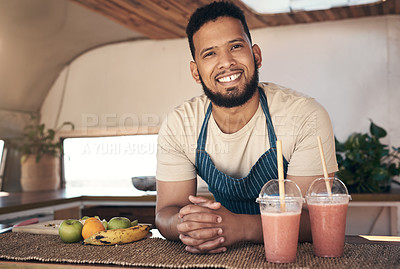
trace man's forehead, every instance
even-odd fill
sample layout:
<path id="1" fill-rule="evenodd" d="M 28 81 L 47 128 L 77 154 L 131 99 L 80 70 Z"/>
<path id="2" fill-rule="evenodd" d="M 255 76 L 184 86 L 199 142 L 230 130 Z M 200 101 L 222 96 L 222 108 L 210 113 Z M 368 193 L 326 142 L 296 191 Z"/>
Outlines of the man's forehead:
<path id="1" fill-rule="evenodd" d="M 222 46 L 222 44 L 233 40 L 237 40 L 242 39 L 248 42 L 250 42 L 245 32 L 242 24 L 240 20 L 230 17 L 221 17 L 216 20 L 205 23 L 193 36 L 193 40 L 196 50 L 211 46 L 217 46 L 220 42 Z"/>

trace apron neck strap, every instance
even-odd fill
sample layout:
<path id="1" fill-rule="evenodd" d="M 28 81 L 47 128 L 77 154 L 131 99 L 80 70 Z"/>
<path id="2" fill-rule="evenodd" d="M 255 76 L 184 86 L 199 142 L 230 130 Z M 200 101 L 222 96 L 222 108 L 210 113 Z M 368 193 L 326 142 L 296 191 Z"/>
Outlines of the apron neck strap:
<path id="1" fill-rule="evenodd" d="M 276 148 L 276 141 L 277 139 L 272 122 L 268 106 L 267 98 L 263 89 L 259 87 L 258 87 L 260 99 L 261 106 L 264 112 L 265 117 L 266 117 L 268 133 L 269 137 L 270 148 Z"/>

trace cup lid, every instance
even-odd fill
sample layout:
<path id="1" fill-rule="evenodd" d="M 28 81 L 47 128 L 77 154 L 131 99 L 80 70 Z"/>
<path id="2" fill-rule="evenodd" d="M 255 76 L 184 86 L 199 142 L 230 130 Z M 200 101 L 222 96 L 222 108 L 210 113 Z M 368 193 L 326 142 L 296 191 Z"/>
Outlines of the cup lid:
<path id="1" fill-rule="evenodd" d="M 280 199 L 279 188 L 279 181 L 276 179 L 271 179 L 263 186 L 256 201 L 257 203 L 264 202 L 269 200 L 273 200 Z M 286 199 L 302 199 L 302 196 L 301 191 L 297 184 L 290 180 L 286 179 L 284 180 L 285 198 Z"/>
<path id="2" fill-rule="evenodd" d="M 324 196 L 328 195 L 328 185 L 330 188 L 332 196 L 333 195 L 339 195 L 348 196 L 351 198 L 348 192 L 346 185 L 339 179 L 335 177 L 332 177 L 328 178 L 318 178 L 314 180 L 310 186 L 307 191 L 306 197 L 320 196 Z"/>

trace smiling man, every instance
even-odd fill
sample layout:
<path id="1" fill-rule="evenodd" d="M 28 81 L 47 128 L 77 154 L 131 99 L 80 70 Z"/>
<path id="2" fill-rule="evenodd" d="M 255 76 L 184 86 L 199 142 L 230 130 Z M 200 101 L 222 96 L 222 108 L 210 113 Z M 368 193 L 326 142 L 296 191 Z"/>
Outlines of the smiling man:
<path id="1" fill-rule="evenodd" d="M 160 129 L 158 145 L 156 226 L 167 239 L 180 240 L 186 245 L 186 250 L 193 253 L 217 253 L 225 251 L 231 245 L 240 241 L 263 242 L 259 205 L 255 201 L 262 187 L 268 180 L 278 178 L 276 148 L 276 140 L 282 140 L 285 176 L 298 184 L 304 194 L 314 178 L 323 177 L 316 136 L 322 136 L 328 171 L 332 176 L 337 169 L 334 144 L 334 137 L 329 116 L 322 106 L 312 98 L 275 84 L 259 82 L 258 70 L 263 62 L 260 47 L 253 43 L 243 12 L 236 6 L 228 2 L 215 2 L 197 10 L 191 17 L 187 27 L 187 33 L 193 60 L 190 64 L 191 73 L 195 81 L 203 86 L 204 94 L 187 101 L 170 113 Z M 197 175 L 206 182 L 216 201 L 196 196 L 197 183 Z M 299 237 L 301 241 L 310 240 L 310 232 L 308 210 L 303 210 Z"/>

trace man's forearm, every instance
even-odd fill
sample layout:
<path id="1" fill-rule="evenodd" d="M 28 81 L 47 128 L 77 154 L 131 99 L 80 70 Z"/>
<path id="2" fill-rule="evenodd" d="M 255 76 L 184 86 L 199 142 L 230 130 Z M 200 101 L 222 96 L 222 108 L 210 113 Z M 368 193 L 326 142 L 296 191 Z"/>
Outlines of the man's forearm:
<path id="1" fill-rule="evenodd" d="M 237 215 L 240 216 L 239 220 L 243 226 L 243 230 L 244 240 L 242 241 L 248 241 L 256 243 L 262 243 L 263 241 L 263 235 L 261 219 L 261 215 Z"/>
<path id="2" fill-rule="evenodd" d="M 179 240 L 179 234 L 177 230 L 177 225 L 180 221 L 178 215 L 180 208 L 171 206 L 172 207 L 166 207 L 162 209 L 158 212 L 156 214 L 155 220 L 157 228 L 164 237 L 171 240 Z"/>

